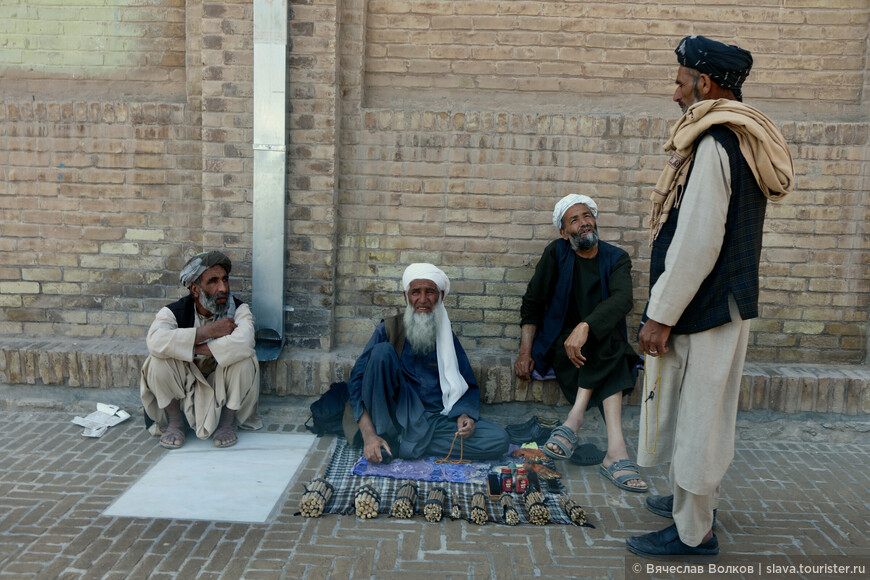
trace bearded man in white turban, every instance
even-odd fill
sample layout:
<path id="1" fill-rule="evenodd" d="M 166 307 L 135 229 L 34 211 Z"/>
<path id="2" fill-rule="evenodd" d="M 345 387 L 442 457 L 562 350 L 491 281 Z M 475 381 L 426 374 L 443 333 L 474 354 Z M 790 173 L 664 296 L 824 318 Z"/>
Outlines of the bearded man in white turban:
<path id="1" fill-rule="evenodd" d="M 259 390 L 259 369 L 255 349 L 254 320 L 249 306 L 230 293 L 229 275 L 232 265 L 228 257 L 219 251 L 199 253 L 189 260 L 180 274 L 180 282 L 189 292 L 185 297 L 162 308 L 149 329 L 146 339 L 149 354 L 141 371 L 140 394 L 144 407 L 146 425 L 151 433 L 160 436 L 160 445 L 169 449 L 182 447 L 190 427 L 201 440 L 212 436 L 215 446 L 221 448 L 232 446 L 238 441 L 236 428 L 259 429 L 263 424 L 256 418 Z"/>
<path id="2" fill-rule="evenodd" d="M 597 406 L 605 418 L 608 440 L 607 450 L 599 468 L 601 474 L 619 488 L 634 492 L 647 492 L 647 485 L 640 476 L 637 465 L 629 458 L 621 425 L 622 397 L 633 389 L 638 358 L 628 342 L 625 317 L 633 307 L 631 261 L 626 252 L 599 239 L 597 225 L 598 205 L 587 195 L 570 194 L 557 201 L 551 220 L 561 236 L 546 247 L 527 288 L 521 307 L 521 346 L 514 370 L 519 379 L 543 378 L 552 370 L 566 399 L 573 405 L 564 424 L 555 428 L 542 451 L 553 459 L 571 459 L 578 447 L 578 434 L 588 407 Z"/>
<path id="3" fill-rule="evenodd" d="M 351 444 L 361 436 L 365 458 L 374 464 L 389 461 L 392 457 L 415 458 L 423 455 L 446 456 L 459 457 L 460 449 L 463 458 L 476 460 L 502 457 L 507 451 L 510 441 L 507 433 L 501 426 L 479 417 L 480 405 L 479 389 L 466 354 L 452 330 L 443 299 L 449 293 L 450 283 L 445 273 L 431 264 L 412 264 L 405 270 L 402 281 L 406 306 L 405 313 L 382 320 L 354 365 L 348 384 L 350 398 L 345 424 L 345 434 Z"/>

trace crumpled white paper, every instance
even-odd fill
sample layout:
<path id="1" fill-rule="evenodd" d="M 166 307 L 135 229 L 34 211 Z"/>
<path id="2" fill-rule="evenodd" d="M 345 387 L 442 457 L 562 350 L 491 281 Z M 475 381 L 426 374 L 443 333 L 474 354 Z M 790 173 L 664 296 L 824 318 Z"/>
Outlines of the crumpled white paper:
<path id="1" fill-rule="evenodd" d="M 107 431 L 108 427 L 116 425 L 130 418 L 130 414 L 117 406 L 103 403 L 97 403 L 97 410 L 84 418 L 76 416 L 71 422 L 84 428 L 82 435 L 88 437 L 99 438 Z"/>

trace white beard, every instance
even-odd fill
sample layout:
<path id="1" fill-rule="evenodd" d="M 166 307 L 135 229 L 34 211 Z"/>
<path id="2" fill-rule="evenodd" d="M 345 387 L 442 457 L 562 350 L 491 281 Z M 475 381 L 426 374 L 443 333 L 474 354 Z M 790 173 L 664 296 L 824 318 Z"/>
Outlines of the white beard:
<path id="1" fill-rule="evenodd" d="M 403 319 L 405 327 L 405 336 L 412 349 L 415 354 L 427 355 L 435 350 L 438 330 L 438 320 L 434 312 L 430 313 L 415 313 L 412 306 L 408 303 Z"/>

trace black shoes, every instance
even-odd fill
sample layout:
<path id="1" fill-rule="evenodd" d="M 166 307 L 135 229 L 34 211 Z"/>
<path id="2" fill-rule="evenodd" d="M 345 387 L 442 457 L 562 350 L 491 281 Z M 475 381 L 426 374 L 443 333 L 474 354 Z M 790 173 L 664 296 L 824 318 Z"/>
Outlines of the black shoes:
<path id="1" fill-rule="evenodd" d="M 668 560 L 675 559 L 694 562 L 715 562 L 718 558 L 719 551 L 718 540 L 714 534 L 709 541 L 696 546 L 688 546 L 680 540 L 675 524 L 663 530 L 639 536 L 634 536 L 627 539 L 625 544 L 632 553 L 647 558 Z"/>

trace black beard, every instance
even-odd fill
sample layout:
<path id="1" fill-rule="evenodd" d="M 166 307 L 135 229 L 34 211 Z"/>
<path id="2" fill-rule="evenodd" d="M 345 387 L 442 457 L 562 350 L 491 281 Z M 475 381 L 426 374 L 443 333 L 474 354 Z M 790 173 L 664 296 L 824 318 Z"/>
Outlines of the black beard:
<path id="1" fill-rule="evenodd" d="M 227 311 L 229 307 L 229 292 L 223 293 L 218 292 L 213 295 L 209 295 L 204 289 L 200 288 L 200 293 L 199 302 L 202 307 L 217 317 L 223 316 Z M 226 298 L 226 302 L 222 305 L 217 303 L 217 299 L 222 298 Z"/>
<path id="2" fill-rule="evenodd" d="M 582 235 L 573 236 L 569 236 L 569 243 L 574 251 L 586 251 L 592 249 L 598 244 L 599 238 L 597 229 L 593 228 L 590 232 Z"/>

